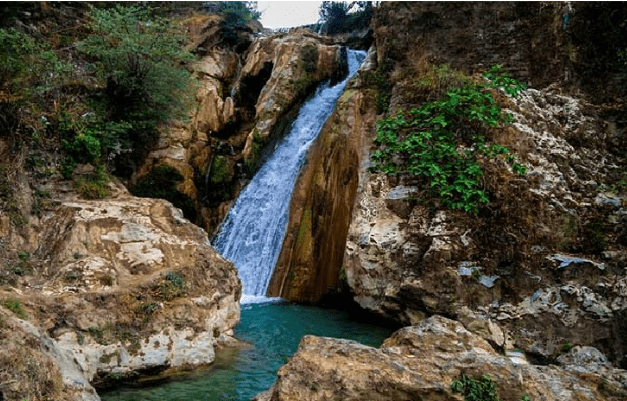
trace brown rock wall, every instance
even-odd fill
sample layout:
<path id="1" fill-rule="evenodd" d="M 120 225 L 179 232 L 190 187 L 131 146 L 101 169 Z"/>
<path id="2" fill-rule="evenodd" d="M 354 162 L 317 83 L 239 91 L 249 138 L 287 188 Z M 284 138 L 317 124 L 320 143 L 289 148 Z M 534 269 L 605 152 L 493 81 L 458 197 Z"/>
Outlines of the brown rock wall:
<path id="1" fill-rule="evenodd" d="M 334 112 L 325 125 L 309 153 L 308 161 L 300 175 L 291 201 L 288 231 L 268 291 L 269 296 L 279 296 L 292 300 L 311 302 L 319 301 L 322 296 L 338 287 L 343 258 L 343 250 L 358 183 L 358 171 L 364 160 L 364 150 L 368 148 L 369 132 L 373 132 L 374 114 L 368 106 L 369 99 L 360 91 L 348 88 L 338 101 Z"/>
<path id="2" fill-rule="evenodd" d="M 315 88 L 321 81 L 337 79 L 346 72 L 345 52 L 342 47 L 308 31 L 299 31 L 286 34 L 248 38 L 249 46 L 225 46 L 218 20 L 208 17 L 189 24 L 194 48 L 201 57 L 194 67 L 199 83 L 196 98 L 197 105 L 188 122 L 180 122 L 163 130 L 158 144 L 133 176 L 132 183 L 136 185 L 153 171 L 164 166 L 172 168 L 182 176 L 175 189 L 171 189 L 168 199 L 184 210 L 186 217 L 213 234 L 222 220 L 231 203 L 256 169 L 268 145 L 282 137 L 298 110 L 298 106 Z"/>
<path id="3" fill-rule="evenodd" d="M 470 73 L 484 70 L 495 64 L 503 65 L 517 78 L 538 89 L 558 82 L 561 87 L 582 91 L 589 97 L 601 102 L 611 101 L 615 96 L 624 96 L 625 74 L 618 60 L 616 51 L 624 43 L 625 28 L 621 24 L 627 17 L 627 11 L 618 3 L 600 2 L 402 2 L 384 2 L 377 8 L 373 21 L 379 63 L 390 60 L 411 64 L 423 59 L 435 64 L 448 64 L 454 68 Z"/>

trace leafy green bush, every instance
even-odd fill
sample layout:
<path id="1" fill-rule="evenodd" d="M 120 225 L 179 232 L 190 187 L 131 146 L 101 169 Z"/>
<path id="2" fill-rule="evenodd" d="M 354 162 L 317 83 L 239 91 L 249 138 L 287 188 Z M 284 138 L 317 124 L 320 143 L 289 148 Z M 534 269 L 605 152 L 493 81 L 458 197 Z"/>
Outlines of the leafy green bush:
<path id="1" fill-rule="evenodd" d="M 206 11 L 220 15 L 224 18 L 221 23 L 223 40 L 227 43 L 233 45 L 239 41 L 238 32 L 247 30 L 246 23 L 251 20 L 258 20 L 262 13 L 258 11 L 256 7 L 256 2 L 230 1 L 212 1 L 205 3 Z"/>
<path id="2" fill-rule="evenodd" d="M 406 174 L 423 181 L 432 197 L 441 201 L 446 207 L 477 213 L 480 203 L 488 203 L 488 197 L 480 187 L 480 182 L 483 172 L 479 164 L 479 158 L 493 158 L 502 154 L 515 173 L 523 174 L 527 171 L 524 165 L 515 162 L 516 158 L 506 147 L 495 144 L 486 145 L 485 131 L 511 122 L 511 116 L 503 114 L 489 89 L 504 87 L 508 93 L 516 94 L 523 86 L 501 74 L 497 80 L 484 83 L 472 83 L 469 79 L 461 86 L 447 89 L 443 98 L 427 103 L 406 113 L 401 111 L 378 122 L 375 143 L 380 147 L 371 155 L 375 163 L 371 171 L 393 174 Z M 497 70 L 491 70 L 495 75 Z"/>
<path id="3" fill-rule="evenodd" d="M 358 1 L 350 3 L 344 2 L 322 1 L 319 11 L 319 16 L 322 23 L 322 32 L 333 35 L 340 33 L 346 33 L 362 29 L 368 28 L 369 24 L 374 12 L 374 7 L 373 2 L 367 1 Z"/>
<path id="4" fill-rule="evenodd" d="M 0 29 L 0 131 L 6 135 L 13 135 L 26 125 L 30 128 L 41 124 L 40 115 L 35 116 L 42 96 L 47 90 L 63 80 L 65 73 L 69 71 L 68 65 L 59 60 L 56 55 L 44 41 L 37 41 L 32 37 L 15 29 Z M 32 129 L 22 130 L 31 133 Z"/>
<path id="5" fill-rule="evenodd" d="M 177 297 L 183 296 L 186 292 L 186 286 L 184 278 L 178 273 L 173 272 L 169 272 L 165 275 L 163 284 L 160 287 L 160 293 L 162 297 L 166 300 L 171 300 Z"/>
<path id="6" fill-rule="evenodd" d="M 119 4 L 109 9 L 95 9 L 90 13 L 92 34 L 79 45 L 78 49 L 92 58 L 94 62 L 92 66 L 104 89 L 95 100 L 95 119 L 82 128 L 78 126 L 74 128 L 77 134 L 69 148 L 84 148 L 87 156 L 95 159 L 98 141 L 103 153 L 114 156 L 121 154 L 120 149 L 146 149 L 158 137 L 157 126 L 183 116 L 192 102 L 195 85 L 190 73 L 184 67 L 185 63 L 193 61 L 195 57 L 180 49 L 186 38 L 183 31 L 164 19 L 151 16 L 150 9 L 144 6 Z"/>
<path id="7" fill-rule="evenodd" d="M 344 2 L 328 1 L 323 1 L 320 7 L 319 14 L 320 20 L 324 22 L 325 30 L 328 34 L 336 34 L 343 31 L 348 18 L 349 4 Z"/>
<path id="8" fill-rule="evenodd" d="M 32 37 L 13 28 L 0 29 L 0 91 L 7 91 L 9 96 L 18 97 L 28 95 L 46 88 L 61 74 L 68 69 L 67 65 L 57 58 L 56 54 L 42 41 L 37 41 Z"/>
<path id="9" fill-rule="evenodd" d="M 462 375 L 460 379 L 455 381 L 451 384 L 451 388 L 454 393 L 460 393 L 464 395 L 464 401 L 500 401 L 497 392 L 496 387 L 489 375 L 483 375 L 479 378 L 472 378 L 465 375 Z"/>
<path id="10" fill-rule="evenodd" d="M 488 70 L 484 75 L 484 77 L 491 81 L 491 86 L 501 88 L 510 96 L 517 96 L 520 91 L 526 89 L 526 86 L 517 80 L 510 77 L 506 70 L 500 65 L 495 65 Z"/>
<path id="11" fill-rule="evenodd" d="M 237 15 L 237 18 L 244 22 L 244 23 L 252 19 L 256 20 L 260 18 L 261 12 L 257 10 L 256 2 L 232 1 L 209 1 L 204 3 L 205 5 L 206 11 L 224 16 L 231 14 Z"/>

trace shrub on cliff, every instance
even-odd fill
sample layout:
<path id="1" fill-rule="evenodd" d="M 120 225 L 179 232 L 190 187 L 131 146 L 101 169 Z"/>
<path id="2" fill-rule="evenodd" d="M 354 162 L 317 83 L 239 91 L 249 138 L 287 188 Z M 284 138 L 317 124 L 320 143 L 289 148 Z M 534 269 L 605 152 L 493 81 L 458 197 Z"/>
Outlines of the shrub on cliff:
<path id="1" fill-rule="evenodd" d="M 47 89 L 60 82 L 68 68 L 66 64 L 62 62 L 45 42 L 35 40 L 32 36 L 21 32 L 13 28 L 0 29 L 0 132 L 6 135 L 15 133 L 28 117 L 27 109 L 32 111 L 38 107 L 38 100 Z"/>
<path id="2" fill-rule="evenodd" d="M 481 203 L 488 203 L 488 197 L 481 187 L 482 170 L 478 159 L 494 158 L 500 155 L 510 164 L 513 171 L 523 175 L 527 167 L 518 163 L 506 147 L 495 144 L 486 145 L 486 131 L 511 122 L 511 116 L 503 114 L 489 88 L 503 88 L 508 95 L 515 95 L 524 87 L 497 67 L 484 74 L 488 81 L 474 82 L 468 79 L 460 80 L 460 86 L 448 88 L 443 97 L 406 112 L 401 111 L 378 122 L 375 142 L 380 148 L 373 153 L 374 167 L 370 170 L 383 172 L 389 175 L 406 175 L 420 180 L 427 189 L 428 194 L 448 208 L 477 213 Z M 454 74 L 445 66 L 435 70 L 435 76 Z M 418 85 L 425 84 L 419 80 Z"/>
<path id="3" fill-rule="evenodd" d="M 92 123 L 92 136 L 99 140 L 105 153 L 115 149 L 131 147 L 137 151 L 147 148 L 157 138 L 157 125 L 183 116 L 191 102 L 194 86 L 190 72 L 184 68 L 185 63 L 193 61 L 193 55 L 180 49 L 186 38 L 183 31 L 164 19 L 152 16 L 149 8 L 144 6 L 119 4 L 109 9 L 95 9 L 90 13 L 92 34 L 79 45 L 79 50 L 91 57 L 93 69 L 103 88 L 95 98 L 96 121 Z"/>
<path id="4" fill-rule="evenodd" d="M 251 20 L 258 20 L 262 14 L 257 9 L 257 2 L 253 1 L 243 2 L 245 1 L 213 1 L 205 3 L 206 10 L 211 13 L 220 14 L 223 18 L 222 25 L 222 32 L 225 42 L 232 45 L 237 43 L 238 39 L 238 33 L 247 30 L 246 23 Z"/>
<path id="5" fill-rule="evenodd" d="M 333 35 L 340 33 L 346 33 L 366 28 L 368 27 L 374 11 L 373 2 L 367 1 L 358 1 L 350 3 L 330 1 L 323 1 L 320 7 L 319 13 L 320 21 L 323 23 L 322 32 Z M 356 5 L 356 10 L 352 8 Z"/>

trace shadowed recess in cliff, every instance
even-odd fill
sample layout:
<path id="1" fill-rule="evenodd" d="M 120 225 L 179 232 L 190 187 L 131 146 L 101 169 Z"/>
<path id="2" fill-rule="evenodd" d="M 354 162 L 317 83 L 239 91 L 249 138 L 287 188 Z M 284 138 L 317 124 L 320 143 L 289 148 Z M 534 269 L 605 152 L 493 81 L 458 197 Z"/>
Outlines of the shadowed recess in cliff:
<path id="1" fill-rule="evenodd" d="M 303 163 L 310 145 L 317 136 L 326 120 L 332 112 L 336 101 L 350 78 L 354 74 L 365 57 L 365 51 L 349 51 L 349 77 L 333 87 L 322 86 L 311 99 L 304 104 L 288 135 L 278 144 L 272 155 L 241 194 L 225 219 L 214 241 L 214 245 L 223 256 L 231 260 L 237 268 L 244 287 L 242 303 L 253 302 L 257 299 L 265 299 L 268 284 L 282 244 L 287 222 L 289 205 L 296 178 Z"/>

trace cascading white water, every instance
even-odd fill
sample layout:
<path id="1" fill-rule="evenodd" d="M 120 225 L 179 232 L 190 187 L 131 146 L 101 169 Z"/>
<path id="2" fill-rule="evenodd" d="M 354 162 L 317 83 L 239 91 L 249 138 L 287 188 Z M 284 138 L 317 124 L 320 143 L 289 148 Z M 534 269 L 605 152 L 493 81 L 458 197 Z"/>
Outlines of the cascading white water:
<path id="1" fill-rule="evenodd" d="M 303 105 L 290 131 L 278 144 L 272 155 L 261 168 L 242 192 L 224 220 L 219 231 L 214 240 L 214 245 L 221 254 L 235 264 L 243 284 L 243 292 L 242 303 L 252 303 L 267 300 L 265 296 L 269 282 L 281 248 L 288 219 L 289 205 L 296 178 L 303 163 L 310 145 L 319 133 L 324 123 L 333 111 L 335 104 L 349 79 L 355 73 L 366 56 L 366 52 L 349 50 L 348 55 L 349 74 L 345 80 L 332 87 L 324 86 L 318 89 L 317 93 Z"/>

